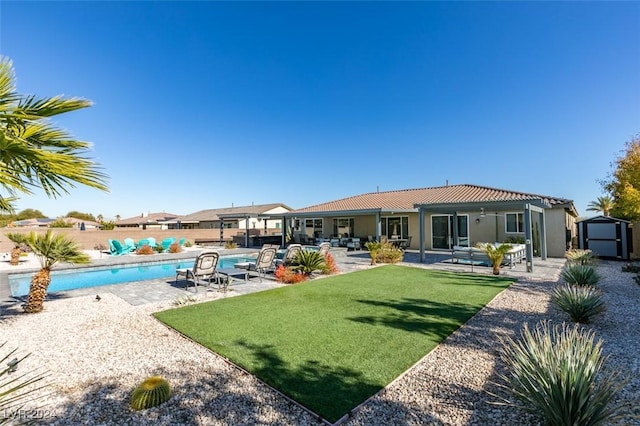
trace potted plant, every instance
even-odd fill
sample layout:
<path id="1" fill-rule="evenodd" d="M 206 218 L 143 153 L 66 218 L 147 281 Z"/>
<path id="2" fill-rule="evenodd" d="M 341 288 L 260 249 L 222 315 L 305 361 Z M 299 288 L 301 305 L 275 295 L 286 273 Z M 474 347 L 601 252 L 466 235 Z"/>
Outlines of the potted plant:
<path id="1" fill-rule="evenodd" d="M 500 275 L 500 267 L 504 258 L 505 254 L 512 248 L 511 244 L 504 244 L 496 245 L 488 243 L 482 243 L 477 246 L 483 250 L 484 250 L 493 267 L 493 275 Z"/>

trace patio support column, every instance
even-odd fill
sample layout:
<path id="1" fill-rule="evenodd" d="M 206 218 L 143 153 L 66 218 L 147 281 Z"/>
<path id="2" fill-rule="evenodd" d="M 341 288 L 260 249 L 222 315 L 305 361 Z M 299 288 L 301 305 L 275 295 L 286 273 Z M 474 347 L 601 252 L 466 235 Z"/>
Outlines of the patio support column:
<path id="1" fill-rule="evenodd" d="M 546 235 L 546 231 L 545 214 L 543 209 L 540 213 L 540 240 L 541 260 L 546 260 L 547 258 L 547 252 Z"/>
<path id="2" fill-rule="evenodd" d="M 526 272 L 534 272 L 533 261 L 532 233 L 531 224 L 531 206 L 527 203 L 524 207 L 524 223 L 526 255 Z"/>
<path id="3" fill-rule="evenodd" d="M 424 248 L 424 234 L 425 230 L 424 221 L 424 210 L 421 206 L 421 208 L 419 208 L 419 244 L 420 258 L 420 262 L 423 263 L 425 259 Z"/>
<path id="4" fill-rule="evenodd" d="M 283 216 L 281 219 L 282 238 L 281 239 L 281 247 L 286 247 L 286 243 L 287 225 L 287 221 L 285 217 Z"/>
<path id="5" fill-rule="evenodd" d="M 223 245 L 224 237 L 223 235 L 224 231 L 224 221 L 222 218 L 220 221 L 220 239 L 219 243 L 221 247 Z"/>
<path id="6" fill-rule="evenodd" d="M 381 217 L 380 212 L 376 212 L 376 241 L 380 242 L 381 240 Z"/>
<path id="7" fill-rule="evenodd" d="M 249 223 L 249 216 L 246 216 L 245 219 L 245 226 L 246 230 L 245 235 L 245 247 L 249 247 L 249 228 L 250 230 Z"/>
<path id="8" fill-rule="evenodd" d="M 458 220 L 457 211 L 454 211 L 452 216 L 453 224 L 452 228 L 453 234 L 453 246 L 458 246 L 459 244 L 459 237 Z"/>

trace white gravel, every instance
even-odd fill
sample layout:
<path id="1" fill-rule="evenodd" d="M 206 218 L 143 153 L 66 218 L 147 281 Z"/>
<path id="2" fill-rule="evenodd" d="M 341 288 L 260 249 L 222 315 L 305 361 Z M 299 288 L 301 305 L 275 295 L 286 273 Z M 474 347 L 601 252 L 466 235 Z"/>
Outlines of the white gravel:
<path id="1" fill-rule="evenodd" d="M 0 341 L 31 355 L 19 367 L 25 371 L 42 365 L 50 371 L 48 406 L 38 413 L 42 424 L 153 425 L 193 424 L 198 425 L 233 424 L 317 424 L 316 418 L 249 375 L 231 366 L 218 356 L 165 327 L 149 315 L 153 312 L 173 307 L 171 303 L 133 306 L 106 292 L 98 303 L 92 296 L 46 301 L 44 313 L 32 315 L 22 314 L 18 305 L 4 310 L 0 316 Z M 549 296 L 555 282 L 531 281 L 517 283 L 499 295 L 478 314 L 397 380 L 353 412 L 346 422 L 355 425 L 384 424 L 439 424 L 454 425 L 537 424 L 536 419 L 511 408 L 489 404 L 492 399 L 487 392 L 498 390 L 492 383 L 501 367 L 497 354 L 497 337 L 518 333 L 525 322 L 534 325 L 544 318 L 559 322 L 568 318 L 549 303 Z M 629 404 L 629 413 L 620 424 L 640 424 L 640 363 L 637 358 L 640 345 L 640 286 L 633 281 L 634 274 L 621 272 L 622 262 L 601 262 L 598 269 L 604 278 L 599 285 L 604 290 L 608 310 L 589 325 L 603 341 L 611 365 L 627 373 L 632 378 L 621 396 Z M 164 376 L 171 384 L 174 395 L 168 403 L 136 413 L 127 406 L 131 390 L 146 377 L 156 374 Z"/>

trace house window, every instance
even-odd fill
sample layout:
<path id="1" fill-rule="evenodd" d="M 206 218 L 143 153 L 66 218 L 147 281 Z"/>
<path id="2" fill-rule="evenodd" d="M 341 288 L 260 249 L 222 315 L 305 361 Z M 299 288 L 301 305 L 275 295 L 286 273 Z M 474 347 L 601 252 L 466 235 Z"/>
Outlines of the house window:
<path id="1" fill-rule="evenodd" d="M 354 230 L 354 218 L 334 218 L 333 221 L 333 233 L 332 235 L 340 237 L 355 237 Z"/>
<path id="2" fill-rule="evenodd" d="M 310 237 L 313 237 L 319 234 L 322 234 L 323 230 L 323 219 L 305 219 L 305 234 Z"/>
<path id="3" fill-rule="evenodd" d="M 408 225 L 408 216 L 390 216 L 388 217 L 381 217 L 381 233 L 383 237 L 390 238 L 406 238 L 409 236 Z"/>
<path id="4" fill-rule="evenodd" d="M 523 219 L 523 213 L 505 213 L 506 233 L 520 233 L 524 232 Z"/>

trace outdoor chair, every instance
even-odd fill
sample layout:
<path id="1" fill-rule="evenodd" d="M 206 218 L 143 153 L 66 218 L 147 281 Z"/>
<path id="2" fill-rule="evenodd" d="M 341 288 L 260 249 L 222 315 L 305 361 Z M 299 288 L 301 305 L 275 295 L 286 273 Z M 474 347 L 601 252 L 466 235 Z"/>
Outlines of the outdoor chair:
<path id="1" fill-rule="evenodd" d="M 248 266 L 248 271 L 256 273 L 262 283 L 263 276 L 266 276 L 266 273 L 274 270 L 274 262 L 276 254 L 276 249 L 273 247 L 267 247 L 262 249 L 261 249 L 255 262 L 250 262 Z"/>
<path id="2" fill-rule="evenodd" d="M 329 242 L 322 242 L 318 247 L 318 253 L 319 253 L 324 256 L 326 256 L 329 252 L 331 245 Z"/>
<path id="3" fill-rule="evenodd" d="M 131 238 L 125 238 L 123 248 L 128 252 L 132 252 L 136 250 L 136 246 L 135 241 Z"/>
<path id="4" fill-rule="evenodd" d="M 303 250 L 301 244 L 292 244 L 288 246 L 286 251 L 282 259 L 275 259 L 275 266 L 277 267 L 281 265 L 286 267 L 290 265 L 293 259 Z"/>
<path id="5" fill-rule="evenodd" d="M 168 252 L 170 247 L 176 240 L 177 239 L 172 237 L 170 238 L 166 238 L 161 241 L 161 246 L 162 246 L 164 251 L 167 252 Z"/>
<path id="6" fill-rule="evenodd" d="M 195 260 L 193 268 L 189 269 L 185 268 L 176 269 L 176 275 L 175 282 L 177 285 L 178 277 L 184 276 L 186 281 L 185 284 L 185 290 L 188 290 L 189 282 L 190 276 L 194 284 L 196 293 L 198 285 L 201 279 L 207 280 L 207 285 L 209 285 L 214 278 L 218 280 L 217 266 L 218 264 L 219 256 L 218 252 L 212 251 L 206 251 L 199 254 Z"/>
<path id="7" fill-rule="evenodd" d="M 121 243 L 117 240 L 109 239 L 108 241 L 110 249 L 110 254 L 116 256 L 123 255 L 129 253 L 127 250 L 125 250 Z"/>
<path id="8" fill-rule="evenodd" d="M 361 245 L 360 238 L 356 237 L 352 238 L 350 238 L 347 242 L 346 246 L 348 250 L 350 249 L 355 250 L 359 250 L 361 249 Z"/>

